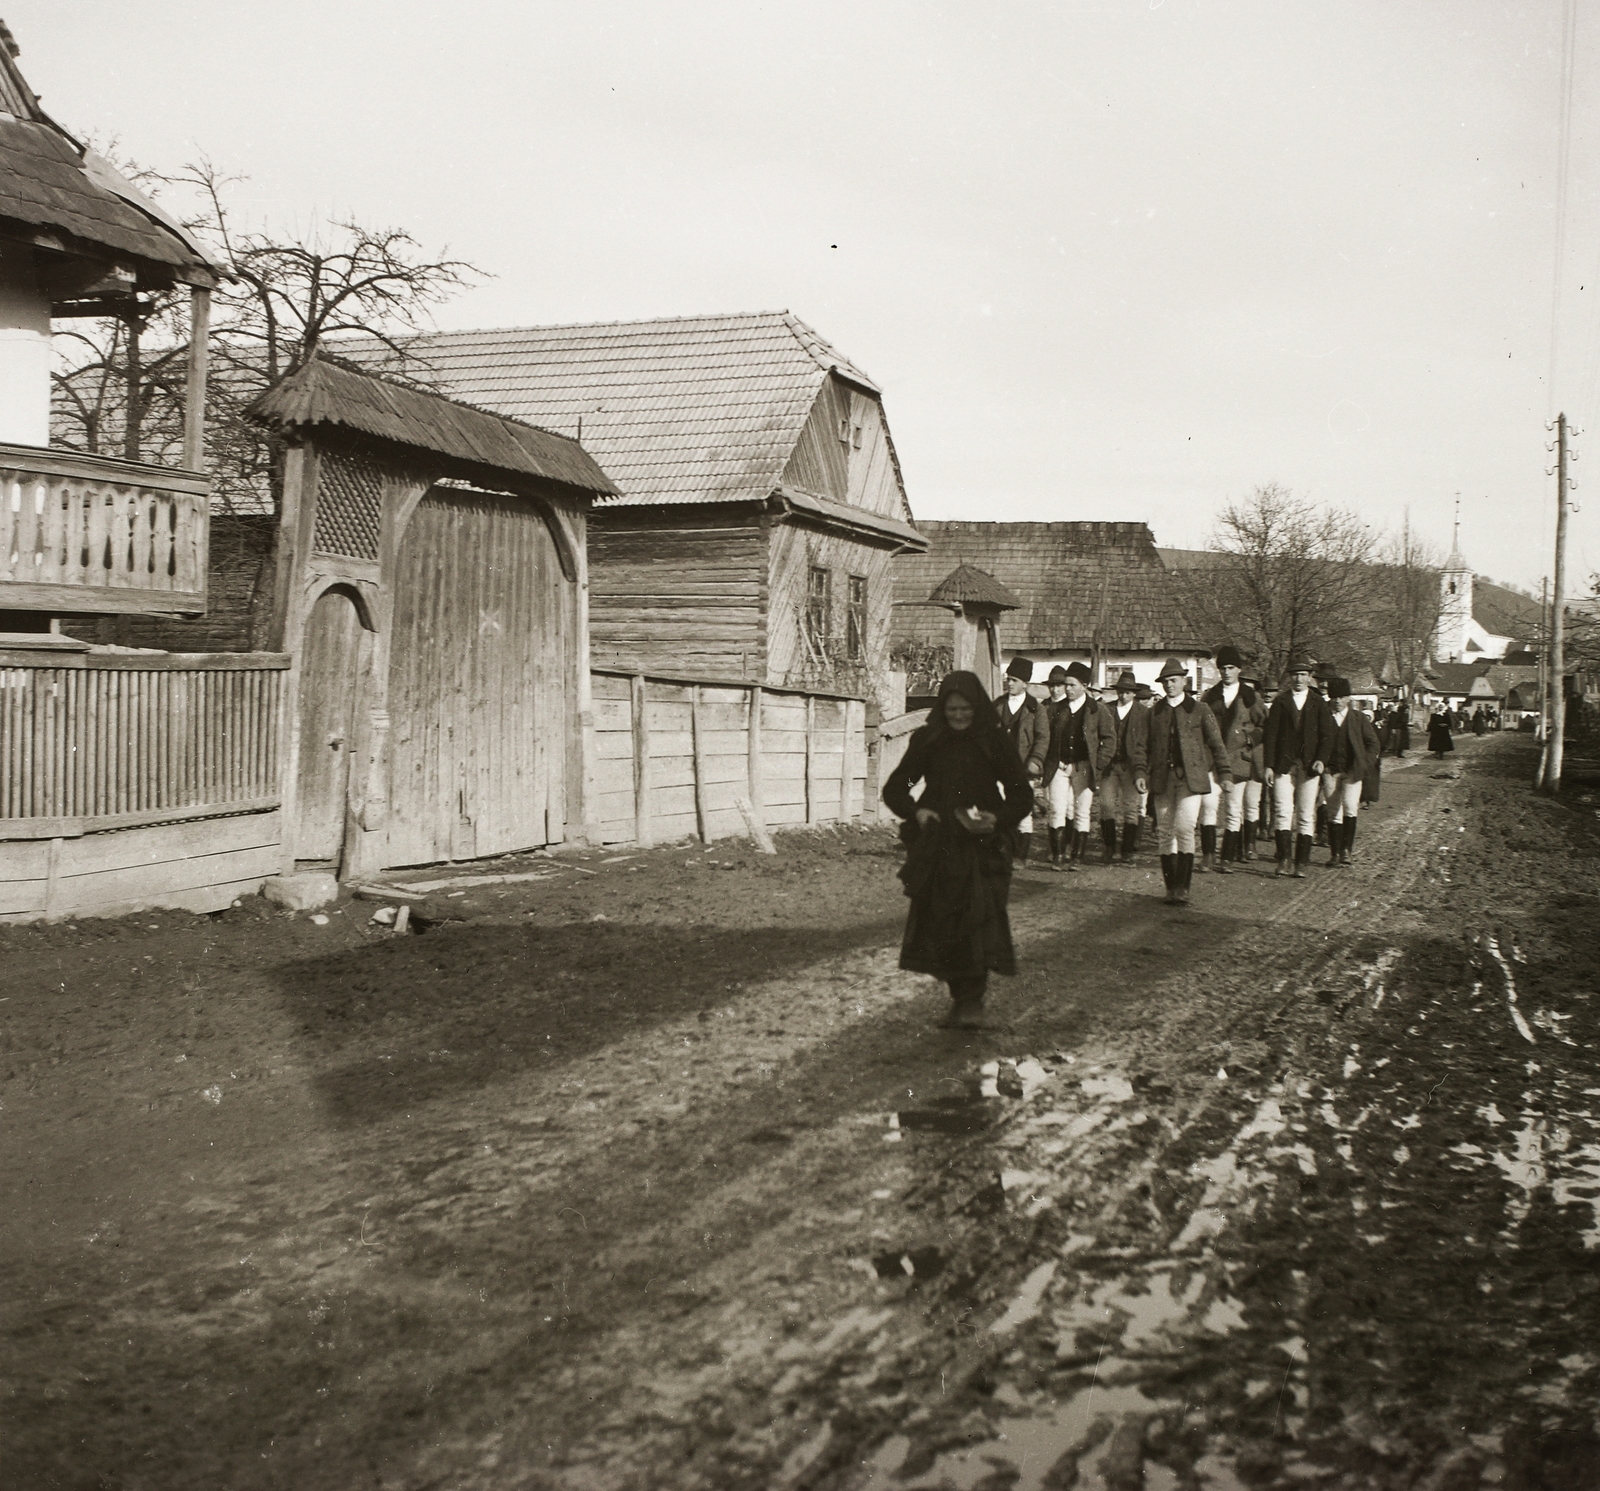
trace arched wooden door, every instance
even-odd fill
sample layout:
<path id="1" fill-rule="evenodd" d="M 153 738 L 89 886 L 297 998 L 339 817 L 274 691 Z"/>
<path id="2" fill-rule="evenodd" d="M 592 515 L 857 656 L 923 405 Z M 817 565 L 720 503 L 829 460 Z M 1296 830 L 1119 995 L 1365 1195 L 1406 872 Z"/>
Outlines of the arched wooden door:
<path id="1" fill-rule="evenodd" d="M 363 651 L 363 629 L 354 600 L 342 591 L 329 590 L 318 598 L 307 621 L 301 648 L 298 705 L 299 743 L 295 794 L 294 851 L 297 861 L 338 864 L 343 846 L 355 706 Z"/>
<path id="2" fill-rule="evenodd" d="M 571 596 L 553 540 L 534 505 L 514 497 L 436 488 L 421 501 L 407 528 L 396 567 L 389 690 L 390 790 L 388 865 L 418 864 L 496 854 L 555 842 L 563 838 Z"/>

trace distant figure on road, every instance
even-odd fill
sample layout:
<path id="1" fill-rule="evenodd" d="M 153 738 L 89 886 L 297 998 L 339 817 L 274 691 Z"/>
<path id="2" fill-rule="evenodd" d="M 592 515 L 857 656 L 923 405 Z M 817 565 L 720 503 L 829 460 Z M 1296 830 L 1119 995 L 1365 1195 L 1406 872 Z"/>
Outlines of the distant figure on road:
<path id="1" fill-rule="evenodd" d="M 1444 755 L 1454 750 L 1451 725 L 1451 713 L 1447 701 L 1441 700 L 1434 707 L 1429 719 L 1428 728 L 1428 750 L 1434 754 L 1437 759 L 1443 761 Z"/>
<path id="2" fill-rule="evenodd" d="M 1403 758 L 1410 747 L 1410 715 L 1408 701 L 1402 697 L 1397 703 L 1394 709 L 1391 724 L 1389 746 L 1396 758 Z"/>
<path id="3" fill-rule="evenodd" d="M 883 789 L 883 802 L 904 821 L 901 834 L 908 851 L 900 875 L 911 903 L 902 944 L 900 968 L 933 975 L 949 984 L 953 1004 L 944 1024 L 967 1028 L 980 1024 L 989 973 L 1015 974 L 1015 956 L 1007 909 L 1015 834 L 1032 807 L 1032 786 L 1026 768 L 1000 723 L 994 705 L 976 674 L 960 670 L 944 677 L 927 723 L 912 734 L 904 756 Z M 920 800 L 911 790 L 922 782 Z"/>
<path id="4" fill-rule="evenodd" d="M 1471 729 L 1475 736 L 1482 737 L 1487 733 L 1489 727 L 1487 713 L 1480 707 L 1473 712 Z"/>

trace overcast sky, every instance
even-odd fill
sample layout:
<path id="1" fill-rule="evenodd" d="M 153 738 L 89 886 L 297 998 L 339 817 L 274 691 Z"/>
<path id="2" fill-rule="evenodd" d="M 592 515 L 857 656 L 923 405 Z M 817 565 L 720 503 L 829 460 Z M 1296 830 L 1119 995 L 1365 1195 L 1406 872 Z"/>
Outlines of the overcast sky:
<path id="1" fill-rule="evenodd" d="M 683 0 L 423 4 L 413 0 L 10 1 L 4 12 L 44 106 L 72 131 L 109 137 L 140 163 L 171 169 L 201 153 L 250 179 L 239 202 L 257 221 L 305 229 L 332 214 L 401 227 L 495 276 L 439 312 L 447 329 L 790 308 L 880 381 L 916 515 L 929 518 L 1147 520 L 1163 545 L 1203 546 L 1218 508 L 1267 480 L 1358 511 L 1374 526 L 1412 525 L 1447 550 L 1455 494 L 1461 494 L 1463 551 L 1478 571 L 1535 588 L 1551 567 L 1554 497 L 1544 425 L 1558 405 L 1596 435 L 1594 502 L 1574 517 L 1569 586 L 1600 566 L 1600 233 L 1595 157 L 1600 16 L 1579 17 L 1560 343 L 1551 377 L 1563 1 L 1461 0 L 924 4 Z"/>

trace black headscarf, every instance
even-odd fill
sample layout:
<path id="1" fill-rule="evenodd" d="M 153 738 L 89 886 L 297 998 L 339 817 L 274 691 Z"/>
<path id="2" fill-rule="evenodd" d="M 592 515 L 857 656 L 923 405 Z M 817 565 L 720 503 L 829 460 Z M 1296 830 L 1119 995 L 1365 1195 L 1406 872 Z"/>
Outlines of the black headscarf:
<path id="1" fill-rule="evenodd" d="M 969 729 L 972 734 L 979 735 L 999 729 L 1000 721 L 993 702 L 983 684 L 974 672 L 959 669 L 946 674 L 940 683 L 935 703 L 930 711 L 928 724 L 931 735 L 951 733 L 944 717 L 944 705 L 950 694 L 959 694 L 972 705 L 974 713 L 973 722 Z"/>

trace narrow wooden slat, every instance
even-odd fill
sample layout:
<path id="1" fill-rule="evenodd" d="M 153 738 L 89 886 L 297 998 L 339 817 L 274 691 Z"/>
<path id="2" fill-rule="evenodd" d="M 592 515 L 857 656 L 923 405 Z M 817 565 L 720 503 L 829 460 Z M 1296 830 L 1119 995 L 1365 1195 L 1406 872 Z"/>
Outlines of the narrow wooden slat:
<path id="1" fill-rule="evenodd" d="M 818 816 L 817 794 L 813 778 L 815 750 L 815 718 L 816 698 L 808 696 L 806 700 L 805 727 L 805 793 L 806 821 L 808 825 L 816 823 Z"/>
<path id="2" fill-rule="evenodd" d="M 691 691 L 691 732 L 694 773 L 694 804 L 698 836 L 704 842 L 709 842 L 706 801 L 706 765 L 704 745 L 705 732 L 702 723 L 701 688 L 697 685 Z"/>
<path id="3" fill-rule="evenodd" d="M 651 844 L 650 820 L 652 815 L 650 761 L 650 734 L 647 709 L 647 685 L 643 675 L 635 675 L 631 681 L 632 732 L 635 839 L 642 847 Z"/>

